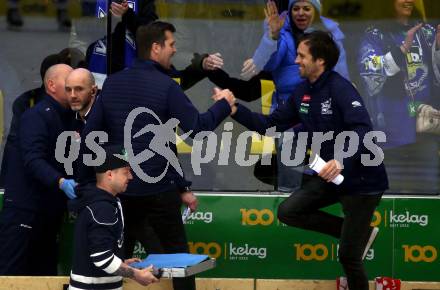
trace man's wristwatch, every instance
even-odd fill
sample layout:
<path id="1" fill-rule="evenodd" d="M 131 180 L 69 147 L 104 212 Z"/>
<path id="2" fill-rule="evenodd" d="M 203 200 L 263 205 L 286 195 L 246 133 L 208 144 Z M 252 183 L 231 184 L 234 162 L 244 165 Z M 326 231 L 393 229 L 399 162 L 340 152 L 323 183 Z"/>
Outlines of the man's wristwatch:
<path id="1" fill-rule="evenodd" d="M 183 187 L 183 188 L 181 192 L 182 193 L 191 192 L 192 191 L 191 187 L 187 186 Z"/>

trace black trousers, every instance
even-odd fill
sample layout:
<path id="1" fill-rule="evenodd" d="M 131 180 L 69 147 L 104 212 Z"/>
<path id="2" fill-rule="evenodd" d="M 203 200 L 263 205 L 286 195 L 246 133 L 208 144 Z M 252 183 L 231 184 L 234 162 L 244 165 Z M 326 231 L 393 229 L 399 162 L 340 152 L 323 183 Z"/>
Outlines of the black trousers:
<path id="1" fill-rule="evenodd" d="M 125 248 L 125 258 L 131 258 L 134 250 L 135 242 L 139 241 L 145 249 L 147 254 L 158 253 L 185 253 L 189 252 L 185 230 L 182 222 L 181 211 L 180 211 L 182 203 L 180 195 L 176 190 L 171 192 L 165 192 L 149 196 L 142 196 L 136 197 L 124 195 L 120 196 L 125 220 L 124 240 Z M 173 284 L 174 290 L 195 290 L 195 277 L 191 276 L 186 278 L 173 278 Z"/>
<path id="2" fill-rule="evenodd" d="M 17 276 L 21 275 L 30 276 L 57 276 L 58 249 L 58 235 L 62 220 L 63 214 L 46 214 L 34 212 L 12 207 L 4 207 L 0 214 L 0 275 L 6 275 Z"/>
<path id="3" fill-rule="evenodd" d="M 339 260 L 342 265 L 348 281 L 348 285 L 350 289 L 362 290 L 368 290 L 368 278 L 363 265 L 362 255 L 371 231 L 370 223 L 375 209 L 381 200 L 382 193 L 377 193 L 357 195 L 341 195 L 331 191 L 329 184 L 318 176 L 312 176 L 304 175 L 301 188 L 291 195 L 279 205 L 278 212 L 278 216 L 279 220 L 287 225 L 326 234 L 339 239 Z M 332 215 L 320 210 L 320 209 L 339 202 L 342 204 L 344 218 Z"/>

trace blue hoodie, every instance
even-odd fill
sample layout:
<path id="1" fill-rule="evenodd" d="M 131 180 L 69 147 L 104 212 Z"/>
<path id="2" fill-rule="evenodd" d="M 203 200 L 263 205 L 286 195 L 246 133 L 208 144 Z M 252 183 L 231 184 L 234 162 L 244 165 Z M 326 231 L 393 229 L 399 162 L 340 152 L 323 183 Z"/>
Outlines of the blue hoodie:
<path id="1" fill-rule="evenodd" d="M 115 274 L 116 270 L 118 270 L 123 261 L 123 241 L 124 223 L 122 209 L 119 199 L 108 192 L 107 192 L 91 184 L 77 189 L 79 198 L 69 201 L 69 209 L 77 214 L 77 218 L 75 222 L 74 237 L 74 251 L 72 269 L 70 276 L 70 286 L 76 289 L 122 289 L 122 277 Z"/>
<path id="2" fill-rule="evenodd" d="M 291 14 L 289 12 L 289 17 L 287 17 L 283 27 L 280 32 L 280 35 L 276 46 L 274 45 L 275 41 L 271 40 L 268 32 L 267 23 L 265 23 L 265 32 L 259 46 L 254 54 L 253 59 L 258 68 L 271 72 L 275 84 L 276 90 L 272 98 L 272 103 L 271 112 L 280 104 L 286 101 L 298 84 L 304 80 L 300 77 L 298 64 L 295 64 L 296 54 L 296 49 L 297 45 L 293 35 Z M 320 16 L 321 22 L 325 29 L 331 33 L 337 44 L 340 51 L 340 55 L 339 60 L 334 70 L 339 73 L 345 78 L 349 79 L 346 57 L 346 53 L 343 47 L 343 41 L 345 37 L 337 23 L 327 18 Z M 292 2 L 289 6 L 288 11 L 292 11 Z M 309 28 L 307 32 L 314 30 L 313 28 Z M 288 13 L 287 11 L 282 13 Z"/>

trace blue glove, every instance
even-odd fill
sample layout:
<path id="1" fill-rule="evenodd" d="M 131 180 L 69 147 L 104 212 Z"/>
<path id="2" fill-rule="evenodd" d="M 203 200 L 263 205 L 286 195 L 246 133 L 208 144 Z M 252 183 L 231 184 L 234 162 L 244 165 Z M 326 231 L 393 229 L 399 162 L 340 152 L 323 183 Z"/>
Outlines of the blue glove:
<path id="1" fill-rule="evenodd" d="M 75 193 L 75 188 L 77 184 L 74 179 L 64 179 L 60 187 L 61 190 L 66 194 L 69 199 L 73 199 L 77 197 Z"/>

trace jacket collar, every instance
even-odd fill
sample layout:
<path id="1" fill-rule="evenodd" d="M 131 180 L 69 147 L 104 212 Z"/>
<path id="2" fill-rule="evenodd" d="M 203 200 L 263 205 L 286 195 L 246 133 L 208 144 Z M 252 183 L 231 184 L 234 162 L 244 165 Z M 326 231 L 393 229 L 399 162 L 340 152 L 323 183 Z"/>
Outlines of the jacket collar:
<path id="1" fill-rule="evenodd" d="M 318 90 L 322 88 L 325 84 L 327 80 L 332 72 L 333 71 L 327 70 L 323 72 L 316 81 L 312 83 L 308 80 L 306 80 L 307 83 L 310 89 L 314 90 Z"/>
<path id="2" fill-rule="evenodd" d="M 138 58 L 134 60 L 132 67 L 135 68 L 154 68 L 167 75 L 169 75 L 170 71 L 162 67 L 158 62 L 151 60 L 143 60 Z"/>
<path id="3" fill-rule="evenodd" d="M 91 111 L 93 106 L 96 99 L 96 96 L 95 99 L 93 103 L 89 108 L 88 110 L 85 114 L 83 118 L 83 120 L 80 116 L 79 112 L 75 112 L 75 119 L 84 123 L 84 124 L 86 123 L 89 116 L 90 111 Z"/>
<path id="4" fill-rule="evenodd" d="M 108 192 L 99 188 L 93 182 L 88 184 L 80 185 L 76 190 L 78 198 L 68 201 L 68 206 L 71 211 L 77 212 L 86 206 L 92 203 L 100 201 L 106 201 L 114 204 L 118 204 L 119 198 L 114 196 Z"/>
<path id="5" fill-rule="evenodd" d="M 45 100 L 50 103 L 57 112 L 63 116 L 65 114 L 66 114 L 73 112 L 69 109 L 71 108 L 65 108 L 57 101 L 51 96 L 46 93 L 44 97 Z"/>

